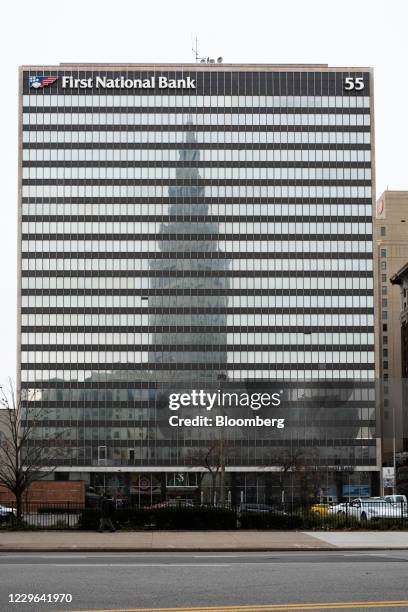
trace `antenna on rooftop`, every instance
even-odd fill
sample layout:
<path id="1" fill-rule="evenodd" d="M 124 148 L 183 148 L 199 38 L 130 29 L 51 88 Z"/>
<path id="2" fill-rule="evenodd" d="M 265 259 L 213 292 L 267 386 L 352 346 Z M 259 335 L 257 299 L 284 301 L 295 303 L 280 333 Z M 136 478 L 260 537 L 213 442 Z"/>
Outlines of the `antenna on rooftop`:
<path id="1" fill-rule="evenodd" d="M 192 50 L 195 56 L 195 59 L 196 63 L 204 63 L 209 64 L 222 63 L 223 61 L 223 57 L 219 56 L 215 59 L 210 57 L 200 57 L 200 55 L 198 49 L 198 39 L 199 38 L 195 37 L 195 46 L 192 47 Z"/>
<path id="2" fill-rule="evenodd" d="M 199 38 L 195 37 L 195 46 L 193 46 L 192 50 L 195 55 L 195 59 L 198 64 L 199 60 L 198 45 L 198 39 Z"/>

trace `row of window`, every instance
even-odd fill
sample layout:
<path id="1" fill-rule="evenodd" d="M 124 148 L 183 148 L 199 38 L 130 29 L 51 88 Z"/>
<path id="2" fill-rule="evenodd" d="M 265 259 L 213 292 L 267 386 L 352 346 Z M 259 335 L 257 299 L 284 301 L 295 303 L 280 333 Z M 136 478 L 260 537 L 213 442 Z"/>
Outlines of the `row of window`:
<path id="1" fill-rule="evenodd" d="M 150 236 L 162 240 L 166 240 L 176 235 L 182 240 L 187 240 L 189 236 L 197 240 L 197 234 L 211 236 L 218 241 L 220 233 L 228 237 L 233 234 L 258 236 L 265 233 L 272 248 L 283 249 L 299 248 L 300 243 L 287 241 L 282 234 L 304 234 L 301 241 L 309 241 L 313 235 L 324 233 L 328 240 L 317 242 L 311 241 L 309 245 L 318 245 L 314 250 L 319 250 L 323 244 L 330 250 L 330 240 L 333 234 L 339 234 L 343 237 L 347 234 L 357 234 L 361 237 L 366 236 L 371 238 L 372 223 L 342 222 L 325 223 L 304 221 L 296 223 L 278 222 L 273 220 L 262 222 L 257 222 L 246 220 L 239 222 L 216 223 L 216 218 L 200 223 L 188 221 L 181 221 L 178 217 L 174 220 L 164 218 L 159 222 L 150 221 L 142 222 L 111 222 L 107 221 L 89 222 L 80 221 L 62 222 L 22 222 L 22 233 L 64 235 L 86 234 L 91 239 L 93 234 L 115 234 L 130 235 L 143 234 L 148 240 Z M 347 243 L 339 241 L 340 249 L 345 249 Z M 354 248 L 360 244 L 353 240 L 351 244 Z M 165 234 L 162 228 L 163 223 L 167 222 Z"/>
<path id="2" fill-rule="evenodd" d="M 127 239 L 121 237 L 121 243 L 99 240 L 89 241 L 73 240 L 74 236 L 58 235 L 58 239 L 66 238 L 66 241 L 28 240 L 22 240 L 22 252 L 86 252 L 93 251 L 106 253 L 110 252 L 131 251 L 134 247 L 138 253 L 159 253 L 165 249 L 167 256 L 162 258 L 179 259 L 178 253 L 190 252 L 235 253 L 246 254 L 257 253 L 267 253 L 271 255 L 293 253 L 298 253 L 300 257 L 306 257 L 310 254 L 327 253 L 355 254 L 372 253 L 371 242 L 367 241 L 314 241 L 310 240 L 292 241 L 250 240 L 243 236 L 235 241 L 221 239 L 216 235 L 211 236 L 217 241 L 213 248 L 209 248 L 207 235 L 201 235 L 199 239 L 196 234 L 185 234 L 182 241 L 174 236 L 158 236 L 157 243 L 152 241 L 136 241 L 132 242 L 128 239 L 133 234 L 128 234 Z"/>
<path id="3" fill-rule="evenodd" d="M 49 423 L 54 420 L 79 420 L 79 423 L 71 423 L 68 432 L 76 431 L 77 427 L 81 428 L 92 425 L 94 431 L 105 431 L 105 427 L 100 425 L 99 420 L 104 420 L 109 432 L 117 431 L 109 421 L 114 423 L 116 427 L 124 427 L 133 428 L 136 421 L 143 420 L 151 422 L 155 420 L 154 407 L 140 407 L 132 397 L 124 399 L 130 406 L 117 408 L 117 399 L 110 394 L 110 399 L 105 400 L 109 406 L 102 404 L 97 407 L 89 407 L 89 400 L 81 391 L 69 394 L 65 388 L 63 392 L 67 397 L 66 402 L 70 401 L 84 403 L 79 408 L 68 405 L 62 408 L 46 407 L 47 418 L 42 420 Z M 357 424 L 358 420 L 371 421 L 370 426 L 375 427 L 375 412 L 369 408 L 363 408 L 357 409 L 353 406 L 355 413 L 352 422 Z M 324 422 L 325 427 L 350 426 L 351 419 L 338 419 L 327 410 Z M 182 432 L 189 437 L 191 432 Z M 138 424 L 137 430 L 143 425 Z M 44 401 L 49 403 L 48 398 Z"/>
<path id="4" fill-rule="evenodd" d="M 372 217 L 372 204 L 357 202 L 350 204 L 316 204 L 312 203 L 296 204 L 267 203 L 261 204 L 242 202 L 236 202 L 230 204 L 210 203 L 205 205 L 205 212 L 198 208 L 199 204 L 192 205 L 188 213 L 184 213 L 182 208 L 177 214 L 177 205 L 171 204 L 171 215 L 177 215 L 178 220 L 183 221 L 183 217 L 194 222 L 203 211 L 205 220 L 209 223 L 218 222 L 220 217 L 237 216 L 239 220 L 246 221 L 245 217 L 251 217 L 250 221 L 258 221 L 252 217 L 285 217 L 290 216 L 309 217 L 345 217 L 349 219 L 355 217 Z M 167 203 L 157 203 L 153 204 L 116 202 L 110 203 L 76 202 L 68 202 L 64 203 L 54 202 L 47 203 L 35 202 L 22 204 L 22 215 L 87 217 L 88 216 L 109 217 L 109 222 L 114 217 L 124 217 L 123 221 L 127 221 L 126 217 L 147 217 L 143 221 L 149 220 L 158 222 L 171 221 L 169 206 Z M 180 201 L 179 206 L 183 206 Z"/>
<path id="5" fill-rule="evenodd" d="M 249 185 L 239 186 L 180 186 L 173 188 L 178 190 L 177 197 L 187 199 L 197 197 L 204 198 L 334 198 L 371 198 L 371 187 L 345 186 L 297 186 L 293 185 L 285 186 L 277 185 L 253 186 Z M 167 186 L 133 185 L 56 185 L 22 185 L 22 196 L 32 198 L 80 198 L 89 197 L 102 198 L 106 197 L 119 198 L 141 197 L 164 198 L 172 197 Z"/>
<path id="6" fill-rule="evenodd" d="M 220 352 L 212 351 L 208 354 L 198 351 L 169 352 L 157 353 L 135 351 L 21 351 L 21 363 L 38 364 L 62 363 L 73 364 L 92 363 L 98 368 L 98 364 L 112 364 L 120 362 L 122 364 L 155 363 L 159 362 L 164 363 L 205 363 L 210 359 L 215 362 L 243 364 L 256 363 L 269 364 L 280 363 L 348 363 L 352 364 L 363 363 L 374 363 L 374 352 L 368 351 L 274 351 L 248 351 L 243 344 L 242 350 L 236 351 L 230 351 L 220 350 Z"/>
<path id="7" fill-rule="evenodd" d="M 242 167 L 232 168 L 219 167 L 215 168 L 195 168 L 194 171 L 200 172 L 198 177 L 204 180 L 211 179 L 223 180 L 228 179 L 238 179 L 242 181 L 253 180 L 348 180 L 371 180 L 371 169 L 365 168 L 281 168 L 265 168 Z M 102 180 L 107 179 L 128 179 L 132 180 L 139 179 L 166 180 L 180 178 L 184 171 L 177 168 L 131 167 L 120 168 L 110 167 L 93 168 L 77 167 L 40 167 L 28 168 L 24 167 L 22 171 L 22 179 L 77 179 L 81 180 L 94 178 Z"/>
<path id="8" fill-rule="evenodd" d="M 245 327 L 263 326 L 267 327 L 276 326 L 331 326 L 346 327 L 350 326 L 365 327 L 371 327 L 374 323 L 374 318 L 372 314 L 342 314 L 330 313 L 308 314 L 279 314 L 275 313 L 261 314 L 249 314 L 242 313 L 222 316 L 218 315 L 190 315 L 186 321 L 186 315 L 160 315 L 160 322 L 156 324 L 161 327 L 182 327 L 186 325 L 193 327 L 207 326 L 214 327 L 214 331 L 218 331 L 220 326 L 226 327 L 230 326 Z M 131 313 L 123 314 L 108 314 L 100 312 L 91 314 L 65 313 L 22 313 L 21 318 L 22 326 L 119 326 L 145 326 L 149 329 L 153 328 L 151 316 Z M 167 328 L 161 331 L 169 331 Z"/>
<path id="9" fill-rule="evenodd" d="M 205 96 L 192 93 L 186 95 L 164 93 L 154 95 L 139 95 L 134 93 L 109 95 L 102 94 L 98 95 L 74 95 L 70 94 L 60 95 L 23 95 L 23 106 L 42 107 L 49 106 L 54 107 L 100 107 L 156 107 L 160 108 L 173 107 L 215 107 L 228 108 L 232 107 L 255 108 L 275 107 L 302 108 L 314 107 L 321 108 L 370 108 L 370 100 L 368 96 L 267 96 L 250 95 L 242 96 L 217 95 Z"/>
<path id="10" fill-rule="evenodd" d="M 337 131 L 327 132 L 321 131 L 317 132 L 301 131 L 252 131 L 217 131 L 196 132 L 194 141 L 198 143 L 249 143 L 254 145 L 264 143 L 283 144 L 281 143 L 318 144 L 328 143 L 339 144 L 370 144 L 371 135 L 369 131 Z M 22 139 L 23 143 L 124 143 L 155 143 L 159 145 L 165 143 L 171 143 L 184 144 L 186 135 L 181 131 L 91 131 L 66 131 L 32 130 L 23 132 Z"/>
<path id="11" fill-rule="evenodd" d="M 370 274 L 370 277 L 353 277 L 349 276 L 341 277 L 315 278 L 303 277 L 299 278 L 267 276 L 263 277 L 232 277 L 228 279 L 230 289 L 243 291 L 250 290 L 269 290 L 288 291 L 319 290 L 332 291 L 345 290 L 364 291 L 373 289 L 373 280 Z M 117 276 L 75 276 L 69 271 L 69 276 L 22 276 L 21 289 L 50 289 L 55 288 L 68 290 L 73 289 L 118 289 L 129 290 L 150 289 L 152 284 L 151 279 L 147 277 Z M 175 288 L 167 290 L 176 293 L 184 290 L 191 291 L 198 290 L 218 290 L 213 277 L 201 277 L 198 283 L 193 287 L 191 281 L 180 279 Z M 30 270 L 36 269 L 33 264 L 40 263 L 44 264 L 52 262 L 52 270 L 56 270 L 59 263 L 62 269 L 69 270 L 70 260 L 60 260 L 23 260 L 23 270 L 28 269 L 30 263 Z M 149 296 L 149 291 L 144 295 Z M 43 269 L 51 269 L 44 266 Z M 164 292 L 163 288 L 158 290 Z"/>
<path id="12" fill-rule="evenodd" d="M 68 113 L 37 113 L 23 113 L 22 120 L 24 125 L 35 125 L 43 127 L 50 125 L 63 125 L 67 126 L 76 125 L 119 125 L 123 126 L 142 125 L 151 125 L 164 126 L 173 125 L 184 126 L 199 125 L 222 126 L 243 125 L 249 127 L 263 125 L 299 125 L 308 126 L 325 125 L 370 126 L 370 114 L 353 114 L 321 113 L 317 114 L 275 113 L 224 113 L 220 114 L 212 113 L 194 113 L 194 115 L 188 115 L 181 113 L 168 113 L 164 112 L 156 113 L 124 112 L 106 113 L 95 112 L 83 113 L 74 112 Z"/>
<path id="13" fill-rule="evenodd" d="M 151 465 L 155 458 L 159 464 L 164 460 L 166 465 L 171 458 L 173 465 L 191 465 L 191 457 L 197 455 L 199 451 L 196 446 L 191 445 L 190 439 L 199 438 L 190 434 L 180 442 L 176 448 L 169 439 L 166 447 L 158 447 L 156 456 L 152 458 L 152 443 L 146 444 L 145 440 L 149 432 L 149 427 L 133 427 L 126 423 L 126 427 L 81 427 L 77 430 L 72 428 L 40 427 L 33 429 L 32 439 L 46 439 L 45 447 L 51 447 L 50 458 L 57 453 L 60 460 L 64 457 L 64 465 L 72 465 L 73 457 L 77 458 L 81 448 L 66 448 L 62 455 L 60 444 L 56 447 L 55 442 L 47 440 L 58 432 L 58 438 L 69 444 L 85 445 L 90 465 L 113 465 L 123 466 L 140 464 Z M 331 424 L 332 432 L 326 424 L 322 442 L 313 438 L 313 445 L 319 449 L 319 465 L 323 472 L 323 466 L 327 466 L 331 469 L 335 461 L 339 461 L 339 442 L 341 446 L 342 463 L 351 466 L 368 464 L 369 448 L 365 445 L 373 443 L 372 431 L 355 420 L 351 422 Z M 240 465 L 247 464 L 249 458 L 258 465 L 263 461 L 265 465 L 278 464 L 276 449 L 266 449 L 263 445 L 253 449 L 242 434 L 242 429 L 234 435 L 235 442 L 234 447 L 228 450 L 228 465 Z M 263 494 L 265 489 L 260 485 L 246 488 L 246 499 L 251 499 L 255 502 L 266 501 Z M 342 433 L 342 439 L 340 443 L 337 433 L 339 426 L 343 429 L 348 426 L 348 433 Z M 208 489 L 202 481 L 201 488 L 210 492 L 210 482 L 208 478 Z M 351 448 L 345 446 L 345 438 L 353 442 Z M 305 428 L 304 437 L 310 436 L 310 432 Z M 354 429 L 359 426 L 358 435 L 354 436 Z M 157 492 L 157 479 L 152 486 Z M 375 419 L 370 424 L 372 429 L 375 425 Z M 308 427 L 315 427 L 312 420 Z M 248 498 L 252 487 L 252 498 Z M 208 448 L 208 444 L 203 444 L 204 449 Z M 101 492 L 105 486 L 100 485 Z M 237 448 L 237 440 L 241 442 Z M 308 453 L 312 452 L 308 445 Z M 145 493 L 151 492 L 149 487 Z M 100 457 L 102 451 L 104 458 Z M 254 503 L 254 508 L 259 505 Z"/>
<path id="14" fill-rule="evenodd" d="M 243 149 L 204 149 L 199 151 L 199 159 L 203 162 L 287 162 L 294 161 L 342 163 L 355 162 L 371 162 L 371 150 L 315 149 L 265 149 L 261 150 Z M 128 149 L 124 148 L 116 149 L 78 149 L 74 148 L 65 149 L 61 148 L 55 149 L 24 148 L 22 154 L 23 160 L 32 162 L 51 161 L 87 161 L 99 162 L 110 161 L 133 162 L 143 161 L 156 162 L 166 162 L 179 161 L 180 155 L 178 148 L 170 149 L 155 148 L 151 149 Z"/>
<path id="15" fill-rule="evenodd" d="M 256 379 L 269 380 L 342 380 L 346 379 L 366 381 L 375 379 L 374 367 L 354 369 L 351 365 L 350 369 L 332 369 L 304 367 L 298 370 L 293 366 L 289 369 L 281 369 L 277 370 L 265 369 L 246 370 L 244 365 L 239 371 L 229 370 L 223 371 L 229 380 L 235 380 L 239 381 Z M 95 371 L 72 369 L 62 370 L 25 369 L 21 371 L 21 381 L 31 386 L 39 385 L 43 382 L 53 381 L 57 378 L 72 383 L 82 383 L 95 376 Z M 123 380 L 126 371 L 122 370 L 116 373 L 112 372 L 98 372 L 98 381 L 103 380 L 104 373 L 109 380 Z M 174 371 L 169 371 L 168 376 L 168 381 L 174 381 Z M 160 373 L 161 380 L 166 380 L 166 371 Z M 132 369 L 129 373 L 129 380 L 134 379 L 134 372 Z M 215 371 L 215 379 L 218 373 Z"/>
<path id="16" fill-rule="evenodd" d="M 66 466 L 77 466 L 83 472 L 88 472 L 91 465 L 112 465 L 120 467 L 119 471 L 126 472 L 126 466 L 137 466 L 139 471 L 149 475 L 153 490 L 157 491 L 157 480 L 152 480 L 151 465 L 158 466 L 163 473 L 164 466 L 173 465 L 179 473 L 184 469 L 189 469 L 191 465 L 191 458 L 198 449 L 190 444 L 175 445 L 173 440 L 156 441 L 150 445 L 139 441 L 117 440 L 106 447 L 106 439 L 81 438 L 75 446 L 67 441 L 57 446 L 54 442 L 45 441 L 42 450 L 45 465 L 61 466 L 62 470 L 66 470 Z M 313 446 L 319 446 L 319 466 L 331 472 L 334 464 L 360 467 L 365 470 L 371 468 L 376 469 L 377 463 L 375 442 L 367 428 L 362 428 L 357 439 L 349 437 L 341 440 L 335 435 L 323 440 L 313 440 Z M 267 448 L 252 447 L 245 440 L 240 449 L 229 450 L 230 463 L 239 467 L 238 478 L 246 468 L 242 465 L 265 466 L 269 471 L 271 464 L 278 465 L 276 448 L 269 444 Z M 251 483 L 241 485 L 244 492 L 246 502 L 256 504 L 270 501 L 268 490 L 259 476 L 259 486 L 248 473 L 241 481 Z M 128 489 L 128 485 L 117 485 L 117 472 L 108 476 L 106 485 L 120 491 L 126 496 Z M 210 478 L 204 467 L 200 469 L 205 475 L 202 486 L 207 499 L 211 499 Z M 93 475 L 96 492 L 101 493 L 105 490 L 104 474 Z M 102 460 L 99 453 L 101 443 L 107 448 Z M 367 482 L 367 478 L 362 476 L 361 483 Z M 323 457 L 323 444 L 327 444 Z"/>
<path id="17" fill-rule="evenodd" d="M 67 386 L 60 388 L 51 386 L 33 388 L 25 387 L 22 391 L 22 399 L 37 402 L 81 402 L 86 400 L 88 404 L 76 407 L 58 404 L 55 408 L 49 406 L 50 410 L 54 410 L 61 416 L 70 414 L 72 410 L 79 411 L 98 416 L 105 415 L 109 418 L 132 419 L 136 409 L 147 416 L 151 416 L 157 397 L 161 395 L 161 384 L 151 380 L 143 381 L 132 378 L 119 385 L 113 384 L 99 387 L 83 386 L 77 388 Z M 374 384 L 368 380 L 364 386 L 363 382 L 357 386 L 350 387 L 349 383 L 339 383 L 337 387 L 340 393 L 349 395 L 348 399 L 353 403 L 353 409 L 363 419 L 368 419 L 375 413 L 376 397 Z M 302 407 L 305 396 L 305 390 L 299 385 L 292 388 L 290 394 L 291 406 L 296 406 L 296 402 L 300 401 Z M 337 406 L 326 405 L 326 418 L 337 417 Z M 92 407 L 92 404 L 113 400 L 117 402 L 114 406 L 110 406 L 106 409 L 103 405 Z M 323 388 L 319 382 L 318 386 L 309 388 L 313 395 Z M 234 391 L 247 391 L 246 385 L 242 388 L 237 384 Z M 140 406 L 126 405 L 129 401 L 133 403 L 135 401 L 141 402 Z M 206 379 L 202 381 L 198 378 L 196 382 L 205 384 Z M 352 395 L 348 394 L 352 387 Z"/>
<path id="18" fill-rule="evenodd" d="M 264 332 L 243 332 L 237 333 L 229 333 L 223 334 L 222 339 L 225 344 L 234 345 L 232 344 L 251 346 L 262 344 L 271 346 L 276 345 L 304 345 L 338 345 L 362 346 L 374 345 L 374 334 L 370 333 L 334 332 L 314 332 L 310 333 L 298 332 L 291 332 L 285 333 L 264 331 Z M 73 332 L 69 333 L 41 332 L 21 333 L 21 345 L 50 345 L 54 346 L 73 345 L 130 345 L 134 347 L 142 346 L 146 348 L 153 343 L 153 334 L 130 331 L 121 333 L 117 332 Z M 199 343 L 205 344 L 218 341 L 211 334 L 187 333 L 179 332 L 175 340 L 174 334 L 166 333 L 160 334 L 160 340 L 163 344 L 186 343 Z M 221 344 L 221 335 L 218 339 Z"/>
<path id="19" fill-rule="evenodd" d="M 312 257 L 308 259 L 244 259 L 241 253 L 241 259 L 230 260 L 228 266 L 228 272 L 235 271 L 246 271 L 250 273 L 256 271 L 281 272 L 289 272 L 324 271 L 328 272 L 347 271 L 371 271 L 373 267 L 371 259 L 316 259 Z M 201 258 L 193 261 L 188 260 L 188 252 L 185 258 L 172 258 L 173 264 L 177 266 L 179 272 L 203 271 L 203 264 Z M 162 261 L 166 261 L 166 257 L 160 258 L 155 256 L 163 254 L 151 252 L 146 255 L 149 259 L 137 259 L 138 268 L 142 270 L 148 270 L 153 268 L 151 260 L 155 258 Z M 212 268 L 208 257 L 205 268 L 212 273 L 213 279 L 220 266 L 212 264 Z M 160 275 L 168 278 L 172 268 L 167 265 L 159 268 Z M 105 270 L 115 269 L 112 260 L 106 260 Z M 29 251 L 31 255 L 42 255 L 40 246 L 37 251 Z M 71 265 L 72 270 L 79 270 L 77 259 L 76 265 Z M 218 260 L 220 253 L 215 253 L 214 262 Z M 42 269 L 42 264 L 37 264 L 36 269 Z M 88 268 L 84 269 L 92 269 L 88 259 Z"/>
<path id="20" fill-rule="evenodd" d="M 210 308 L 246 308 L 250 309 L 256 307 L 269 308 L 273 307 L 282 308 L 288 307 L 293 308 L 373 308 L 373 297 L 364 295 L 356 296 L 241 296 L 195 296 L 191 297 L 185 296 L 156 296 L 149 299 L 140 296 L 130 295 L 90 295 L 86 296 L 66 295 L 23 295 L 21 299 L 21 307 L 48 307 L 52 308 L 59 307 L 71 308 L 82 307 L 120 307 L 171 308 L 185 308 L 194 307 L 204 310 Z"/>
<path id="21" fill-rule="evenodd" d="M 284 269 L 275 268 L 272 260 L 253 260 L 247 264 L 245 260 L 234 262 L 233 269 L 223 270 L 215 269 L 215 264 L 209 267 L 208 262 L 203 266 L 200 260 L 177 260 L 177 270 L 168 267 L 157 270 L 151 270 L 148 260 L 133 259 L 133 260 L 120 259 L 82 258 L 57 258 L 48 259 L 40 257 L 33 258 L 37 253 L 30 253 L 30 259 L 23 259 L 22 270 L 60 270 L 68 271 L 71 276 L 72 271 L 115 272 L 123 271 L 127 275 L 133 271 L 136 277 L 154 277 L 156 286 L 167 286 L 158 278 L 199 278 L 212 277 L 214 287 L 224 286 L 224 279 L 234 276 L 242 278 L 254 276 L 263 277 L 271 275 L 276 277 L 295 276 L 293 288 L 299 286 L 299 277 L 304 275 L 305 271 L 309 271 L 311 279 L 306 281 L 306 287 L 311 283 L 318 282 L 318 276 L 325 276 L 319 273 L 323 271 L 331 272 L 326 276 L 342 277 L 341 272 L 347 270 L 360 271 L 360 277 L 371 277 L 372 264 L 366 261 L 349 260 L 335 264 L 343 266 L 337 270 L 330 259 L 326 264 L 320 261 L 319 266 L 313 266 L 307 261 L 303 263 L 298 275 L 290 259 L 286 264 Z M 281 260 L 277 265 L 282 266 Z"/>

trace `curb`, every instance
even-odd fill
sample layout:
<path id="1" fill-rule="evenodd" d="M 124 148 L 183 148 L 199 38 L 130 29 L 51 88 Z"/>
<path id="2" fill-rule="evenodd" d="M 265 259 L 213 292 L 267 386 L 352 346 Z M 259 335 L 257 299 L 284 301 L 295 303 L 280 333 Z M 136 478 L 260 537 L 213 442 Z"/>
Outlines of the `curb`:
<path id="1" fill-rule="evenodd" d="M 258 547 L 244 548 L 240 548 L 228 547 L 220 549 L 208 548 L 159 547 L 120 547 L 112 549 L 107 547 L 89 548 L 71 546 L 71 547 L 62 546 L 62 547 L 45 548 L 31 547 L 6 547 L 0 546 L 0 553 L 20 552 L 25 553 L 29 552 L 42 553 L 67 552 L 76 553 L 94 552 L 109 553 L 121 553 L 125 552 L 144 553 L 164 552 L 171 553 L 189 552 L 193 553 L 208 552 L 218 553 L 229 552 L 245 553 L 258 552 L 265 552 L 269 553 L 280 552 L 336 552 L 359 551 L 363 552 L 372 551 L 393 551 L 408 550 L 408 546 L 394 547 L 387 546 L 365 547 L 326 547 L 322 546 L 316 547 L 308 547 L 304 546 L 296 548 L 281 547 L 271 548 Z"/>

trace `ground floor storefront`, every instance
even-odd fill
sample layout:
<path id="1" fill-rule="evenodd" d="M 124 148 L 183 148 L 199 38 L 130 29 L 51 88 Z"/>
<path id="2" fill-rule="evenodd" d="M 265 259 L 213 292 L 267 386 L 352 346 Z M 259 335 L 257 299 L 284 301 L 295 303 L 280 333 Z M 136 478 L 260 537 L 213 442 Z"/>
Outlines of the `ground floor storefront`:
<path id="1" fill-rule="evenodd" d="M 300 470 L 241 471 L 214 468 L 210 470 L 178 471 L 174 469 L 170 471 L 112 471 L 100 469 L 91 471 L 73 471 L 67 472 L 57 471 L 49 478 L 57 480 L 85 480 L 87 493 L 97 495 L 104 493 L 115 499 L 139 505 L 149 505 L 169 500 L 190 501 L 197 503 L 229 503 L 235 505 L 242 503 L 273 504 L 284 502 L 339 501 L 357 497 L 380 495 L 380 479 L 378 471 L 345 469 L 331 470 L 308 469 Z"/>

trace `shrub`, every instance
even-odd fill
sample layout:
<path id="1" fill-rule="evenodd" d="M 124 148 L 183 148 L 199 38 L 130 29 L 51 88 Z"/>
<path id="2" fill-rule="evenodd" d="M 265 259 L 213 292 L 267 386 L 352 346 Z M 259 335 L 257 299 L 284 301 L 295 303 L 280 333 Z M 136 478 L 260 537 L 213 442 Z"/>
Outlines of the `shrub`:
<path id="1" fill-rule="evenodd" d="M 80 515 L 78 522 L 78 528 L 84 530 L 96 530 L 99 525 L 99 519 L 100 513 L 98 509 L 94 508 L 85 508 Z"/>
<path id="2" fill-rule="evenodd" d="M 157 529 L 166 529 L 207 530 L 228 530 L 236 528 L 236 516 L 235 511 L 229 509 L 200 506 L 195 508 L 184 507 L 176 508 L 160 508 L 152 510 L 152 522 Z"/>
<path id="3" fill-rule="evenodd" d="M 196 508 L 184 507 L 152 508 L 118 508 L 113 515 L 113 522 L 118 526 L 140 529 L 151 527 L 161 530 L 227 530 L 236 528 L 236 515 L 234 510 L 201 506 Z M 99 510 L 92 508 L 87 508 L 82 511 L 78 523 L 79 528 L 85 530 L 97 530 L 99 523 Z"/>
<path id="4" fill-rule="evenodd" d="M 261 530 L 266 529 L 298 529 L 303 527 L 302 517 L 297 515 L 277 515 L 270 512 L 244 512 L 239 517 L 239 521 L 241 529 L 257 529 Z"/>
<path id="5" fill-rule="evenodd" d="M 139 529 L 143 528 L 147 525 L 151 524 L 151 517 L 153 510 L 142 508 L 120 508 L 115 511 L 114 515 L 114 519 L 115 523 L 119 526 L 129 527 Z"/>

